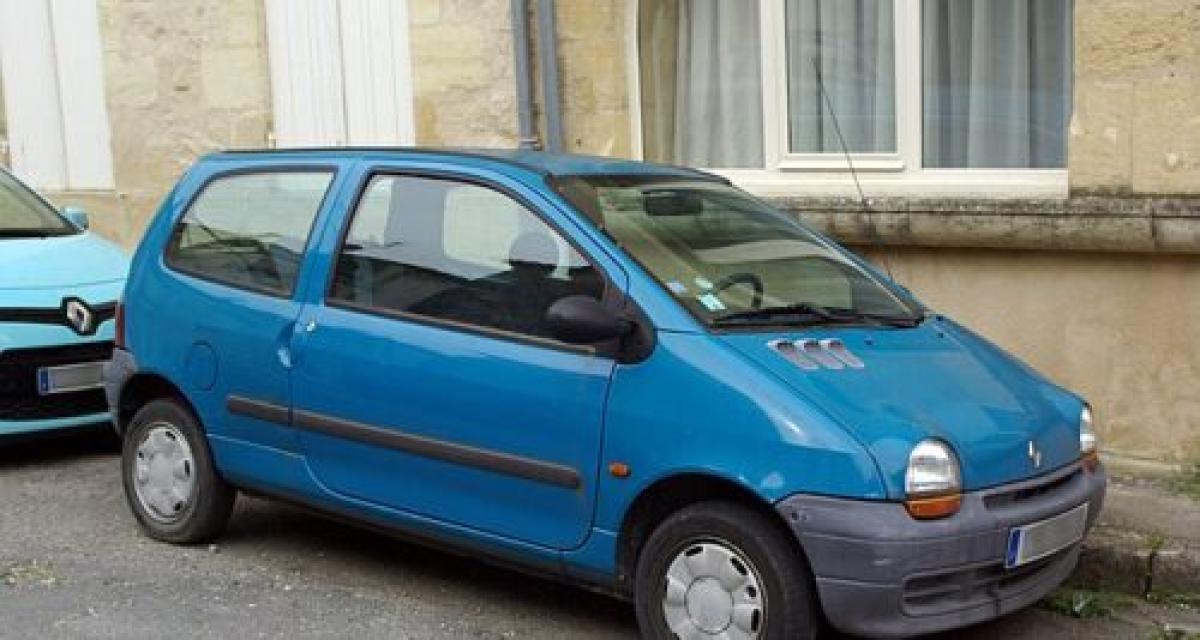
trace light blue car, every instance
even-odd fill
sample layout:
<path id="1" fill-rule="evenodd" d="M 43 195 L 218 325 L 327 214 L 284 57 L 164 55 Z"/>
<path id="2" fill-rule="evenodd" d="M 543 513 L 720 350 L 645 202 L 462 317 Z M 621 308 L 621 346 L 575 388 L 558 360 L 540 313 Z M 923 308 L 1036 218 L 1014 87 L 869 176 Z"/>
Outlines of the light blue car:
<path id="1" fill-rule="evenodd" d="M 88 231 L 87 215 L 74 207 L 60 212 L 6 171 L 0 170 L 0 437 L 98 425 L 109 421 L 101 380 L 101 367 L 111 356 L 116 307 L 128 269 L 128 259 L 117 246 Z"/>

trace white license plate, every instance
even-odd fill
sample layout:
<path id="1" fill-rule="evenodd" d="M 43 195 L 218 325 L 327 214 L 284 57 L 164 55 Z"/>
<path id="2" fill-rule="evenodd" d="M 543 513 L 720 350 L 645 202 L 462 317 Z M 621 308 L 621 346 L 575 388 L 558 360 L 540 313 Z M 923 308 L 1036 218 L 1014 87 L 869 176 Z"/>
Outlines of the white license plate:
<path id="1" fill-rule="evenodd" d="M 1087 520 L 1088 504 L 1086 503 L 1069 511 L 1042 521 L 1010 529 L 1006 556 L 1005 567 L 1011 569 L 1049 556 L 1081 540 L 1084 534 Z"/>
<path id="2" fill-rule="evenodd" d="M 103 385 L 102 373 L 105 362 L 86 363 L 40 368 L 37 371 L 38 390 L 41 395 L 48 395 L 72 392 L 97 388 Z"/>

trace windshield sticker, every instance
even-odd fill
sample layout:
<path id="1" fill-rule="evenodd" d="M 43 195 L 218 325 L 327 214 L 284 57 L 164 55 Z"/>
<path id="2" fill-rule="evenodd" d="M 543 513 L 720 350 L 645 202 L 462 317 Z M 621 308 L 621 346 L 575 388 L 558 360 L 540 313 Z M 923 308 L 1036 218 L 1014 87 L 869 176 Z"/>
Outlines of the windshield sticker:
<path id="1" fill-rule="evenodd" d="M 681 295 L 685 294 L 689 291 L 686 285 L 677 281 L 670 281 L 665 284 L 674 294 Z"/>
<path id="2" fill-rule="evenodd" d="M 707 309 L 714 312 L 724 310 L 726 307 L 713 293 L 706 293 L 697 297 L 697 300 Z"/>
<path id="3" fill-rule="evenodd" d="M 697 276 L 694 280 L 696 286 L 707 291 L 713 287 L 713 283 L 709 280 L 701 276 Z M 723 306 L 720 308 L 724 308 Z"/>

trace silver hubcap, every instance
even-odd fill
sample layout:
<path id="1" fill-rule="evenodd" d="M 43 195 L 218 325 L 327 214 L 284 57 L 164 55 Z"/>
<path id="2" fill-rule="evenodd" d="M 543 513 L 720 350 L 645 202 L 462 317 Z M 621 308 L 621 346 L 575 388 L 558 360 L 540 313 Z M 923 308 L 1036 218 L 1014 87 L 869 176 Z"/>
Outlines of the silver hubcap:
<path id="1" fill-rule="evenodd" d="M 158 522 L 171 523 L 181 518 L 194 498 L 195 488 L 195 465 L 192 451 L 182 433 L 173 425 L 162 421 L 151 424 L 137 450 L 137 456 L 133 471 L 135 492 L 145 512 Z"/>
<path id="2" fill-rule="evenodd" d="M 765 597 L 757 570 L 735 546 L 722 541 L 706 541 L 687 545 L 674 559 L 667 570 L 662 605 L 667 625 L 676 637 L 682 640 L 715 638 L 733 640 L 758 638 L 765 623 Z"/>

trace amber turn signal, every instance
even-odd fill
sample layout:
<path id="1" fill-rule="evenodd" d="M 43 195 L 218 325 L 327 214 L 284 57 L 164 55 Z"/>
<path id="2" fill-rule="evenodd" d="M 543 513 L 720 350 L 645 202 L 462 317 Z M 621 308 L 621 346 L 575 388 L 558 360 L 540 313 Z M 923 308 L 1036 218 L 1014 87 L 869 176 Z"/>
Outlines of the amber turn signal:
<path id="1" fill-rule="evenodd" d="M 915 519 L 923 520 L 934 519 L 950 516 L 957 512 L 961 506 L 962 500 L 961 494 L 953 494 L 944 496 L 906 500 L 905 505 L 910 515 Z"/>

